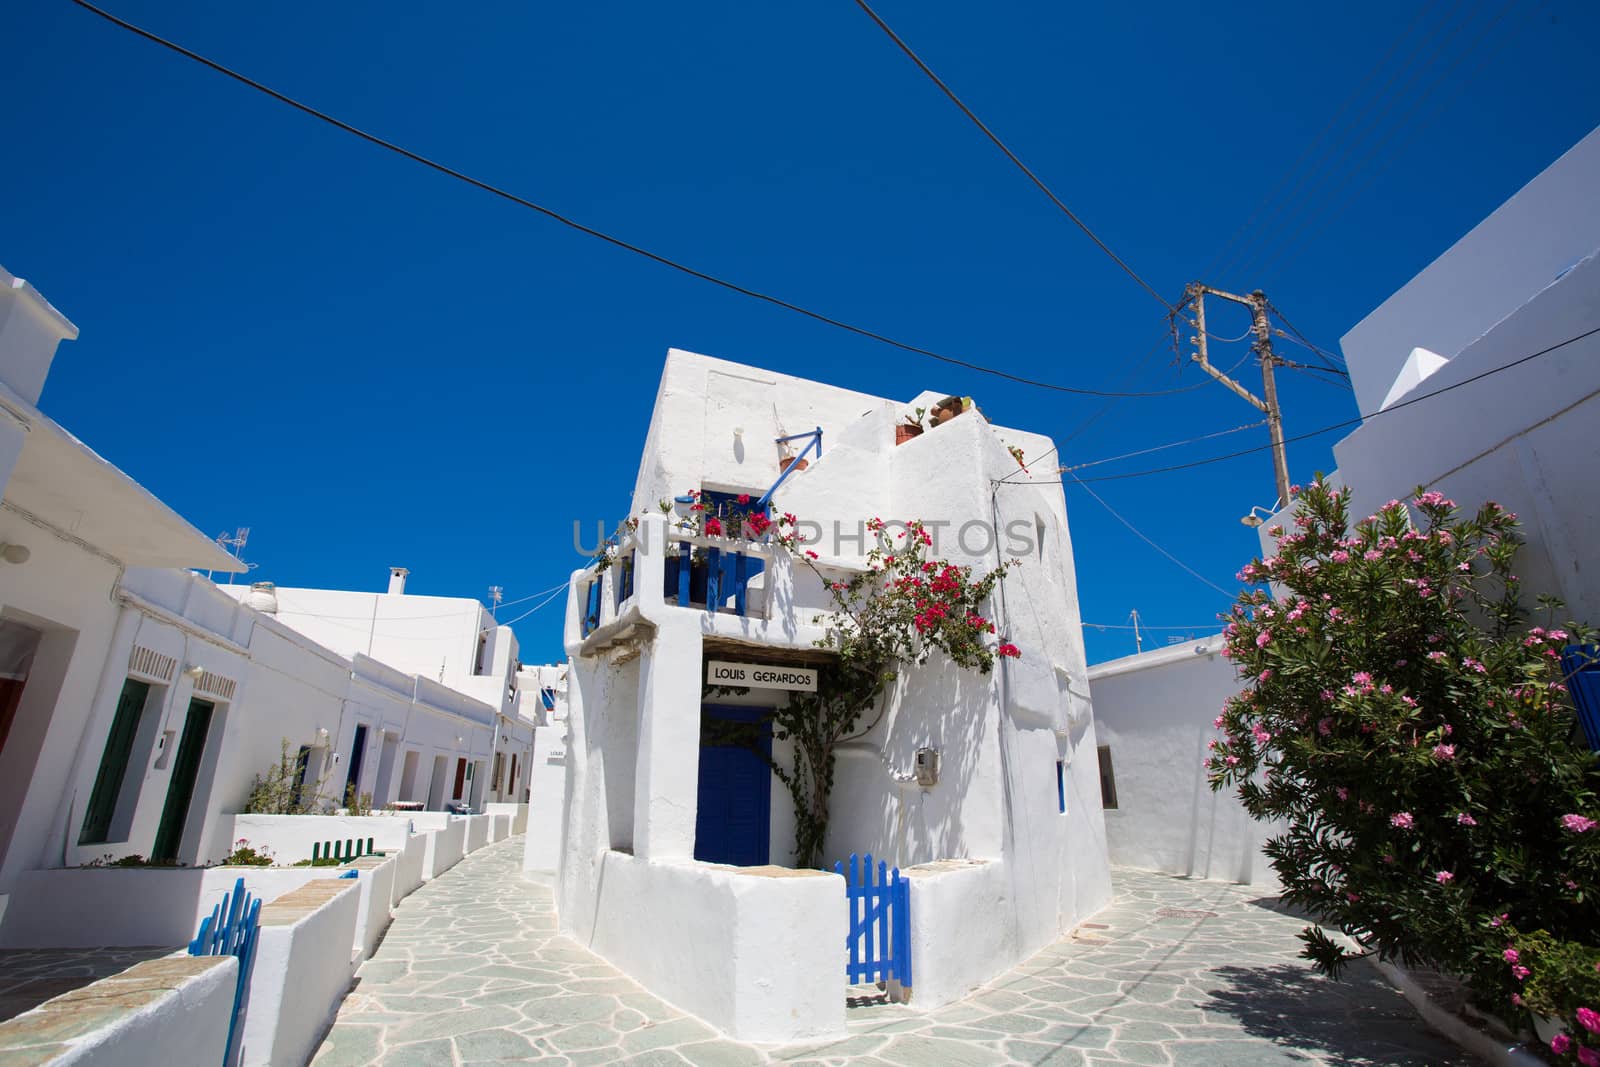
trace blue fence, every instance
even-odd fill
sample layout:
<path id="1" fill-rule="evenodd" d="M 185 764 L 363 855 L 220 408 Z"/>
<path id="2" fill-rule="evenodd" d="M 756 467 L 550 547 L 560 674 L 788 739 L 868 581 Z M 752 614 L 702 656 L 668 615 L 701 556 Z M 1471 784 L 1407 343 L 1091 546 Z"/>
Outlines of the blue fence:
<path id="1" fill-rule="evenodd" d="M 748 612 L 748 587 L 751 579 L 762 572 L 765 564 L 763 558 L 729 549 L 707 547 L 696 550 L 689 541 L 669 543 L 664 563 L 663 597 L 667 603 L 685 607 L 704 605 L 708 610 L 720 612 L 731 606 L 734 614 L 744 617 Z"/>
<path id="2" fill-rule="evenodd" d="M 896 868 L 891 871 L 880 860 L 874 880 L 873 857 L 869 853 L 861 864 L 856 854 L 851 854 L 847 868 L 843 861 L 836 862 L 835 871 L 846 878 L 846 892 L 849 914 L 847 977 L 851 983 L 896 980 L 905 988 L 913 985 L 909 905 L 909 883 Z"/>
<path id="3" fill-rule="evenodd" d="M 239 963 L 235 994 L 229 1023 L 228 1040 L 223 1063 L 225 1067 L 230 1061 L 238 1023 L 245 1000 L 258 932 L 261 902 L 246 891 L 244 879 L 240 876 L 233 890 L 201 923 L 197 934 L 188 947 L 189 954 L 195 956 L 234 955 Z"/>
<path id="4" fill-rule="evenodd" d="M 1573 700 L 1583 732 L 1591 750 L 1600 752 L 1600 647 L 1589 645 L 1572 645 L 1563 650 L 1561 661 L 1563 673 L 1568 679 L 1569 692 Z"/>

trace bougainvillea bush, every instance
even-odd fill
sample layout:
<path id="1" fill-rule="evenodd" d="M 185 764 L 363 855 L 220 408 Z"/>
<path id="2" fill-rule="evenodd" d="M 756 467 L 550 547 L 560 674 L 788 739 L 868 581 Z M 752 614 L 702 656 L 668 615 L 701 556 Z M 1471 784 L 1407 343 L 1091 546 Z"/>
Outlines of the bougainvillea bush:
<path id="1" fill-rule="evenodd" d="M 1491 503 L 1466 517 L 1438 492 L 1420 493 L 1411 506 L 1393 500 L 1373 516 L 1351 524 L 1347 491 L 1318 482 L 1299 495 L 1292 532 L 1273 527 L 1279 554 L 1244 567 L 1241 581 L 1273 584 L 1242 593 L 1226 628 L 1226 649 L 1247 685 L 1223 709 L 1207 767 L 1212 789 L 1235 787 L 1250 816 L 1286 825 L 1265 847 L 1283 886 L 1283 899 L 1348 936 L 1358 948 L 1314 925 L 1303 932 L 1304 954 L 1322 972 L 1335 976 L 1350 959 L 1370 954 L 1439 968 L 1466 979 L 1488 1008 L 1512 1019 L 1521 1007 L 1560 1020 L 1566 1031 L 1551 1044 L 1561 1058 L 1600 1066 L 1600 800 L 1600 764 L 1579 733 L 1559 656 L 1563 647 L 1592 639 L 1589 631 L 1550 620 L 1559 605 L 1545 600 L 1530 618 L 1512 567 L 1518 550 L 1515 516 Z"/>
<path id="2" fill-rule="evenodd" d="M 828 821 L 837 745 L 865 734 L 876 722 L 861 725 L 865 714 L 880 704 L 884 691 L 905 665 L 926 663 L 935 650 L 942 651 L 959 667 L 987 675 L 998 657 L 1018 657 L 1021 651 L 1013 644 L 994 637 L 997 627 L 985 616 L 989 599 L 1015 561 L 1003 561 L 986 573 L 931 556 L 932 538 L 921 521 L 887 524 L 876 517 L 866 524 L 874 539 L 865 569 L 844 580 L 830 579 L 816 566 L 817 553 L 800 541 L 796 516 L 787 513 L 777 520 L 775 540 L 822 579 L 831 597 L 833 612 L 813 620 L 827 626 L 817 645 L 837 655 L 819 668 L 817 692 L 792 694 L 788 704 L 774 712 L 774 737 L 794 740 L 794 760 L 788 768 L 773 762 L 772 769 L 789 790 L 796 810 L 796 864 L 810 867 L 820 862 Z"/>

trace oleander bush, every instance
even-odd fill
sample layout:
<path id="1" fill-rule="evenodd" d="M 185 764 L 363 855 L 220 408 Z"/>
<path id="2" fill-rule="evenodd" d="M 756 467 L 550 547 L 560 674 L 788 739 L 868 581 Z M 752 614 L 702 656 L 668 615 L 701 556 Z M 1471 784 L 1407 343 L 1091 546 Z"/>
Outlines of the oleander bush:
<path id="1" fill-rule="evenodd" d="M 1298 496 L 1292 533 L 1273 527 L 1278 554 L 1246 565 L 1239 579 L 1259 584 L 1241 594 L 1226 628 L 1226 649 L 1246 686 L 1223 707 L 1207 764 L 1212 789 L 1235 788 L 1250 816 L 1284 824 L 1264 848 L 1283 885 L 1283 898 L 1349 938 L 1337 939 L 1319 925 L 1303 931 L 1304 955 L 1319 971 L 1336 977 L 1347 962 L 1365 955 L 1438 968 L 1465 979 L 1486 1008 L 1511 1018 L 1523 1007 L 1565 1027 L 1550 1047 L 1560 1059 L 1600 1066 L 1600 763 L 1581 735 L 1561 664 L 1562 649 L 1593 639 L 1589 629 L 1551 621 L 1560 603 L 1541 598 L 1538 620 L 1529 617 L 1513 567 L 1519 546 L 1516 517 L 1491 502 L 1466 516 L 1438 492 L 1419 493 L 1411 506 L 1395 500 L 1356 524 L 1348 516 L 1348 491 L 1318 481 Z"/>

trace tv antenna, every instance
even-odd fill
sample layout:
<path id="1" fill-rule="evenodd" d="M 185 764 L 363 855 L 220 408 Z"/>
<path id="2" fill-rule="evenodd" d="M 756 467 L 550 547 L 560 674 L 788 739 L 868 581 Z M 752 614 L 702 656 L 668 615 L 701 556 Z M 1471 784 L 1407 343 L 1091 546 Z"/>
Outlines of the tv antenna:
<path id="1" fill-rule="evenodd" d="M 489 587 L 489 596 L 491 616 L 494 619 L 498 607 L 503 599 L 503 588 L 497 584 Z"/>
<path id="2" fill-rule="evenodd" d="M 250 527 L 238 527 L 231 538 L 225 531 L 217 535 L 215 541 L 233 556 L 237 560 L 242 562 L 242 551 L 247 543 L 250 532 Z M 256 563 L 244 563 L 247 572 L 255 569 L 260 565 Z M 230 571 L 228 581 L 229 585 L 233 584 L 235 573 Z M 208 570 L 208 581 L 212 576 L 212 571 Z"/>

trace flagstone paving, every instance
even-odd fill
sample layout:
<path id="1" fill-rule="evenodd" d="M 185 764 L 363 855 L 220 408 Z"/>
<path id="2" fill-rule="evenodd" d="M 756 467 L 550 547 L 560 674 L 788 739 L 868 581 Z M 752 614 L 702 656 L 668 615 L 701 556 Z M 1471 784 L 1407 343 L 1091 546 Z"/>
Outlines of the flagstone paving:
<path id="1" fill-rule="evenodd" d="M 847 1038 L 784 1048 L 739 1045 L 663 1002 L 575 943 L 558 935 L 550 891 L 520 873 L 521 835 L 479 850 L 402 902 L 378 951 L 363 967 L 314 1063 L 315 1067 L 446 1067 L 530 1061 L 552 1066 L 628 1065 L 863 1064 L 873 1067 L 953 1067 L 994 1064 L 1235 1067 L 1318 1064 L 1432 1065 L 1475 1062 L 1424 1025 L 1375 969 L 1358 963 L 1340 983 L 1317 978 L 1297 956 L 1300 921 L 1251 888 L 1117 869 L 1117 900 L 1072 937 L 1050 947 L 960 1003 L 925 1013 L 883 1002 L 869 986 L 849 999 Z"/>

